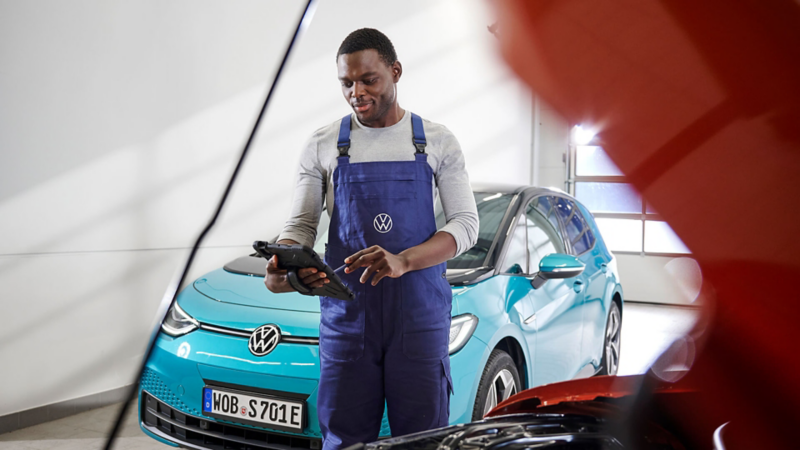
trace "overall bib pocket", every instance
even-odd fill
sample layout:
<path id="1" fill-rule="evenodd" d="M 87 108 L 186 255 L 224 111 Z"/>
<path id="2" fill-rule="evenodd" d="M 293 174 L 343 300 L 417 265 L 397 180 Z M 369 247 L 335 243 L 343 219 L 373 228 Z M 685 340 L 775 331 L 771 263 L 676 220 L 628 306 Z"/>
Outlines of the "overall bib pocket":
<path id="1" fill-rule="evenodd" d="M 348 233 L 348 240 L 353 243 L 358 242 L 367 247 L 374 245 L 378 245 L 393 253 L 397 253 L 412 245 L 408 244 L 413 241 L 415 227 L 415 220 L 413 216 L 409 216 L 409 211 L 413 211 L 417 201 L 415 192 L 396 192 L 389 194 L 352 194 L 349 200 L 350 222 Z"/>

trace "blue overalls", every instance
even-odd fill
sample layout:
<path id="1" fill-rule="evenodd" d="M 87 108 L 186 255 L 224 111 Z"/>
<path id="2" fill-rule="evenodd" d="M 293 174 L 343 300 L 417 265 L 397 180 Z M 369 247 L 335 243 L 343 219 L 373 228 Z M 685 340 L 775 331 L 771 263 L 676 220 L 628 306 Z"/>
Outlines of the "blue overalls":
<path id="1" fill-rule="evenodd" d="M 317 409 L 323 436 L 323 450 L 339 449 L 356 443 L 376 441 L 386 404 L 392 435 L 397 436 L 448 425 L 451 383 L 448 349 L 452 294 L 445 276 L 446 262 L 426 269 L 409 272 L 397 279 L 383 278 L 376 286 L 358 281 L 364 269 L 339 276 L 355 292 L 355 299 L 350 301 L 321 297 L 320 352 L 320 378 Z M 351 116 L 343 117 L 338 142 L 338 165 L 333 174 L 335 199 L 325 259 L 330 266 L 337 267 L 349 256 L 375 244 L 394 254 L 427 241 L 436 233 L 432 193 L 433 173 L 424 150 L 426 143 L 422 121 L 419 116 L 411 114 L 415 161 L 349 163 Z"/>

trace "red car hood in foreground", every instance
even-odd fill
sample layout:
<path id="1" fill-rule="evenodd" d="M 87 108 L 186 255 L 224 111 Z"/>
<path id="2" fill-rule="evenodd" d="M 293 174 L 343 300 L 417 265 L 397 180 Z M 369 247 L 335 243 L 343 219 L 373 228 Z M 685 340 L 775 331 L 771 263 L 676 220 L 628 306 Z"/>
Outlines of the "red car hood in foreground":
<path id="1" fill-rule="evenodd" d="M 652 394 L 686 393 L 695 391 L 685 381 L 674 383 L 659 382 L 644 375 L 635 375 L 631 376 L 602 376 L 550 384 L 526 390 L 513 396 L 499 404 L 484 417 L 494 417 L 508 414 L 536 412 L 537 408 L 550 406 L 565 402 L 574 402 L 591 401 L 600 398 L 619 398 L 633 396 L 640 392 L 645 382 L 652 381 L 656 384 L 650 387 Z"/>
<path id="2" fill-rule="evenodd" d="M 590 449 L 684 450 L 707 449 L 713 440 L 716 448 L 723 448 L 722 433 L 726 419 L 718 417 L 709 417 L 714 426 L 701 429 L 703 444 L 692 445 L 695 428 L 687 428 L 684 420 L 674 421 L 671 417 L 686 418 L 697 403 L 698 392 L 692 388 L 697 381 L 685 382 L 690 376 L 683 371 L 684 378 L 676 383 L 665 383 L 652 372 L 646 375 L 599 377 L 546 385 L 519 393 L 499 405 L 482 420 L 388 439 L 365 445 L 365 450 L 427 450 L 456 449 L 487 450 L 524 450 L 533 448 L 545 450 Z"/>

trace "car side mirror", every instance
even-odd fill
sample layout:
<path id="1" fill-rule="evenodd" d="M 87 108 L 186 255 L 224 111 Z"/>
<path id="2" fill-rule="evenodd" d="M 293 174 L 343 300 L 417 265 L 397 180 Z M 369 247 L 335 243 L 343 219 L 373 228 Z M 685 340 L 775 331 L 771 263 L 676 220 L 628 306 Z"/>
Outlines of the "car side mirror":
<path id="1" fill-rule="evenodd" d="M 539 262 L 539 271 L 531 281 L 531 285 L 535 290 L 543 286 L 548 279 L 560 279 L 571 278 L 581 274 L 586 266 L 575 257 L 570 255 L 554 253 L 546 256 Z"/>

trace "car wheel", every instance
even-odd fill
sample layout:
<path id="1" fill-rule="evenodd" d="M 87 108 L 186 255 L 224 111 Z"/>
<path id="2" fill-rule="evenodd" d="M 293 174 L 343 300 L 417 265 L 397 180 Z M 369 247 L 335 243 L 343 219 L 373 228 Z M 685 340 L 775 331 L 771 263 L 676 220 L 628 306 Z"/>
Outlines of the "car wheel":
<path id="1" fill-rule="evenodd" d="M 519 375 L 515 363 L 508 353 L 498 349 L 494 349 L 491 354 L 484 369 L 479 385 L 473 410 L 472 420 L 479 420 L 499 403 L 505 400 L 518 392 L 521 385 Z"/>
<path id="2" fill-rule="evenodd" d="M 617 303 L 612 300 L 606 326 L 604 342 L 603 353 L 599 375 L 616 375 L 618 371 L 620 358 L 621 332 L 621 315 L 619 307 Z"/>

